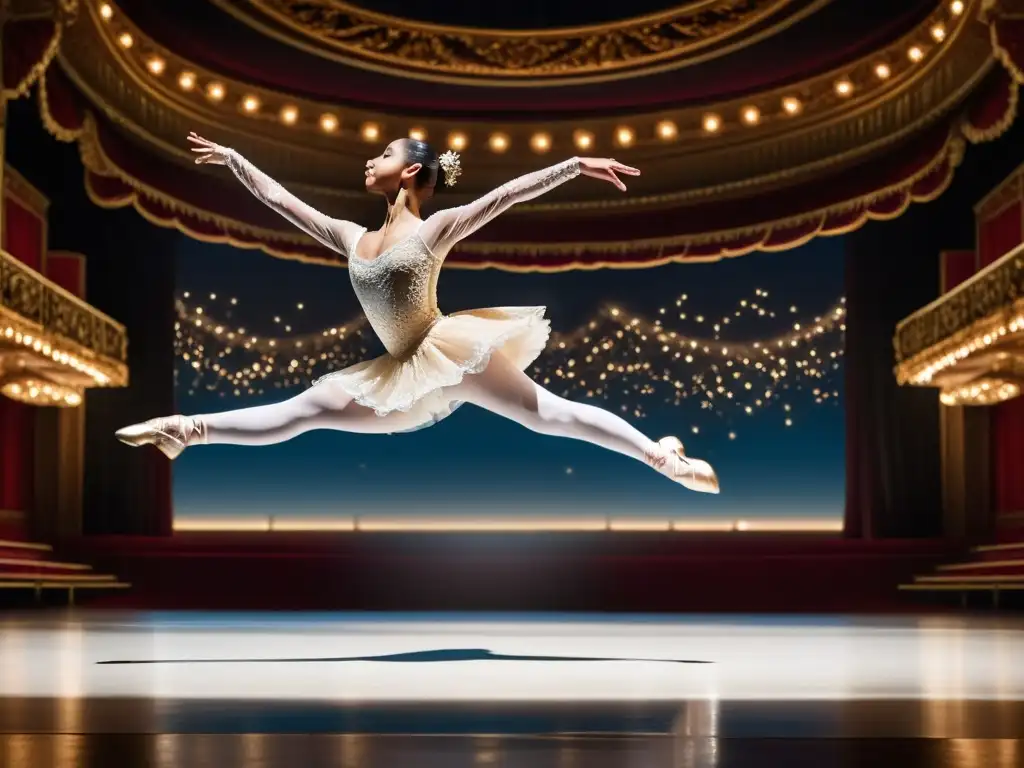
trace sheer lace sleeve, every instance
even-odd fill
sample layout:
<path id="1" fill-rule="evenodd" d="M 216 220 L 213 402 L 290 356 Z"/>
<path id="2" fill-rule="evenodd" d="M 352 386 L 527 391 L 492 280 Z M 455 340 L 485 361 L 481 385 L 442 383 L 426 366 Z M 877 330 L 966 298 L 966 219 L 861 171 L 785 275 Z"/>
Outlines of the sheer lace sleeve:
<path id="1" fill-rule="evenodd" d="M 347 258 L 354 250 L 356 243 L 366 229 L 352 222 L 332 218 L 318 211 L 289 192 L 280 184 L 260 170 L 234 150 L 226 150 L 226 164 L 234 174 L 249 190 L 255 197 L 322 244 Z"/>
<path id="2" fill-rule="evenodd" d="M 453 246 L 517 203 L 533 199 L 580 174 L 579 159 L 575 157 L 556 165 L 520 177 L 505 183 L 472 203 L 438 212 L 428 218 L 421 229 L 421 236 L 428 247 L 439 255 L 444 255 Z"/>

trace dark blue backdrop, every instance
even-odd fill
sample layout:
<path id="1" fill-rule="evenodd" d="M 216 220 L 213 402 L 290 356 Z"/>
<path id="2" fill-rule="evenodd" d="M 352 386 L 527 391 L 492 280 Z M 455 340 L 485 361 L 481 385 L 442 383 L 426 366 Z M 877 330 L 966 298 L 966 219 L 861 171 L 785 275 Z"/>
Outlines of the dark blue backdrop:
<path id="1" fill-rule="evenodd" d="M 716 497 L 687 492 L 638 463 L 583 443 L 540 436 L 467 405 L 439 425 L 410 435 L 367 436 L 322 432 L 270 447 L 209 446 L 187 451 L 174 465 L 175 514 L 178 519 L 243 515 L 318 516 L 365 514 L 412 515 L 635 515 L 682 518 L 841 518 L 844 498 L 844 418 L 842 404 L 842 332 L 838 329 L 793 352 L 786 377 L 775 388 L 762 372 L 726 367 L 695 350 L 696 362 L 662 355 L 655 367 L 684 382 L 690 394 L 677 404 L 670 381 L 645 395 L 644 376 L 628 377 L 591 402 L 621 410 L 651 437 L 678 434 L 693 455 L 711 460 L 719 472 L 723 493 Z M 442 310 L 505 305 L 547 305 L 555 332 L 567 332 L 600 318 L 602 307 L 663 321 L 664 329 L 720 342 L 766 340 L 810 326 L 843 297 L 843 240 L 824 237 L 792 252 L 753 255 L 712 264 L 674 265 L 645 270 L 578 272 L 551 275 L 444 270 L 439 288 Z M 315 333 L 359 315 L 346 270 L 282 261 L 257 252 L 183 240 L 178 258 L 178 293 L 190 311 L 202 305 L 207 316 L 231 315 L 229 323 L 265 337 Z M 194 344 L 180 342 L 177 384 L 179 412 L 198 413 L 261 404 L 296 394 L 303 385 L 283 386 L 279 375 L 264 380 L 265 393 L 235 395 L 204 368 L 197 376 Z M 553 376 L 552 389 L 586 400 L 575 382 L 605 368 L 605 349 L 592 354 L 593 340 L 567 351 L 556 350 L 542 360 L 540 377 Z M 813 382 L 796 366 L 798 358 L 823 358 L 823 377 Z M 709 404 L 701 389 L 716 393 L 718 376 L 737 394 L 732 402 L 721 394 Z M 637 337 L 641 359 L 657 356 L 661 343 Z M 577 381 L 555 376 L 579 350 Z M 776 391 L 748 414 L 738 401 L 749 402 L 769 386 Z M 372 336 L 366 353 L 353 349 L 358 356 L 381 353 Z M 209 340 L 201 353 L 213 358 Z M 732 323 L 714 328 L 726 316 Z"/>

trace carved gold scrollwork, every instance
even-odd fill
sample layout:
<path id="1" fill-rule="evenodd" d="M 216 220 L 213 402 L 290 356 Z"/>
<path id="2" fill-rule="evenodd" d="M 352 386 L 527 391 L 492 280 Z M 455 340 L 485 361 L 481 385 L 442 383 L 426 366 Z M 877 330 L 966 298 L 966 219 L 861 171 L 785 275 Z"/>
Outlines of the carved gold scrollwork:
<path id="1" fill-rule="evenodd" d="M 123 327 L 75 297 L 67 293 L 10 256 L 0 252 L 0 308 L 20 318 L 50 336 L 68 340 L 84 348 L 97 356 L 121 363 L 127 360 L 127 336 Z"/>
<path id="2" fill-rule="evenodd" d="M 1011 306 L 1024 295 L 1024 250 L 1019 250 L 1014 256 L 998 264 L 995 268 L 948 294 L 933 305 L 910 317 L 898 326 L 894 344 L 898 361 L 906 360 L 949 338 L 966 329 L 974 323 Z"/>
<path id="3" fill-rule="evenodd" d="M 252 0 L 251 4 L 271 18 L 329 46 L 355 56 L 384 61 L 398 68 L 428 69 L 469 76 L 527 77 L 576 76 L 592 72 L 635 67 L 685 54 L 730 35 L 758 20 L 790 0 L 720 0 L 672 9 L 661 14 L 593 27 L 528 33 L 513 31 L 444 27 L 385 16 L 336 0 Z"/>

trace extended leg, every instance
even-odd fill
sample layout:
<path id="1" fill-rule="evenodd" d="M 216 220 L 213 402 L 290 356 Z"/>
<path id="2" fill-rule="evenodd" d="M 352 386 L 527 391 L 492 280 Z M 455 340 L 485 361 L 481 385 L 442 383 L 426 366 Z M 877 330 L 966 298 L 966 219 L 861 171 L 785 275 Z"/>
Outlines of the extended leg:
<path id="1" fill-rule="evenodd" d="M 404 412 L 394 412 L 378 417 L 373 410 L 357 404 L 336 384 L 329 380 L 308 389 L 287 400 L 268 405 L 194 416 L 205 435 L 202 442 L 209 444 L 264 445 L 284 442 L 311 430 L 326 429 L 365 434 L 386 434 L 414 427 Z"/>
<path id="2" fill-rule="evenodd" d="M 171 458 L 175 458 L 187 445 L 202 444 L 267 445 L 283 442 L 314 429 L 328 429 L 365 434 L 384 434 L 412 429 L 417 425 L 408 414 L 396 411 L 380 417 L 371 409 L 358 405 L 336 384 L 328 380 L 289 399 L 274 404 L 201 415 L 163 417 L 122 429 L 117 434 L 118 438 L 131 445 L 153 444 Z"/>
<path id="3" fill-rule="evenodd" d="M 487 368 L 481 373 L 466 377 L 462 383 L 451 391 L 452 398 L 468 402 L 514 421 L 538 433 L 582 440 L 650 464 L 664 474 L 690 488 L 714 493 L 718 491 L 717 477 L 706 462 L 685 457 L 681 443 L 673 437 L 654 442 L 623 419 L 608 411 L 588 404 L 574 402 L 553 394 L 533 381 L 500 353 L 493 356 Z"/>

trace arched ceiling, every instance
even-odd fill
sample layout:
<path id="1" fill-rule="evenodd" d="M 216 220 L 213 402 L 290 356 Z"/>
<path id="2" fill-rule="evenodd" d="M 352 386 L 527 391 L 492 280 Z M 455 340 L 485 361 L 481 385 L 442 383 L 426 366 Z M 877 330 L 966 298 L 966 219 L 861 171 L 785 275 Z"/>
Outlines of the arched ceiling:
<path id="1" fill-rule="evenodd" d="M 394 113 L 410 112 L 458 117 L 493 115 L 522 119 L 521 110 L 542 110 L 548 115 L 582 116 L 707 103 L 772 88 L 840 67 L 899 38 L 936 10 L 937 0 L 742 0 L 695 0 L 648 14 L 595 25 L 527 31 L 426 25 L 336 0 L 178 0 L 173 4 L 123 0 L 119 5 L 140 31 L 179 55 L 228 76 L 320 100 L 335 100 Z M 504 11 L 494 13 L 498 24 L 506 18 Z"/>
<path id="2" fill-rule="evenodd" d="M 407 0 L 354 0 L 350 6 L 415 22 L 456 27 L 511 30 L 538 30 L 606 24 L 677 8 L 685 4 L 680 0 L 634 0 L 626 4 L 620 0 L 589 0 L 585 2 L 551 2 L 547 0 L 519 0 L 501 5 L 461 0 L 432 0 L 428 2 L 411 2 Z"/>
<path id="3" fill-rule="evenodd" d="M 63 13 L 56 73 L 44 81 L 45 115 L 57 134 L 82 141 L 95 195 L 118 204 L 148 196 L 151 215 L 169 221 L 184 210 L 197 221 L 221 222 L 202 236 L 229 230 L 288 243 L 295 235 L 258 211 L 216 169 L 196 168 L 184 139 L 191 129 L 236 149 L 320 209 L 373 226 L 379 217 L 380 201 L 364 194 L 362 168 L 391 138 L 422 134 L 439 149 L 454 147 L 463 157 L 464 175 L 444 205 L 460 204 L 523 172 L 577 154 L 612 156 L 643 169 L 627 195 L 612 195 L 604 185 L 581 181 L 516 209 L 508 228 L 490 227 L 498 240 L 522 238 L 521 219 L 535 216 L 546 239 L 558 238 L 551 220 L 573 218 L 576 233 L 557 247 L 568 253 L 601 250 L 601 242 L 579 240 L 586 229 L 623 252 L 649 229 L 654 262 L 671 243 L 715 243 L 719 230 L 741 239 L 724 250 L 778 247 L 772 239 L 760 242 L 765 223 L 786 221 L 795 242 L 819 231 L 840 231 L 864 216 L 889 215 L 907 200 L 926 199 L 944 186 L 944 170 L 956 166 L 958 148 L 947 141 L 973 93 L 989 88 L 994 111 L 976 121 L 986 131 L 1013 119 L 1017 91 L 997 64 L 989 19 L 995 0 L 691 0 L 670 4 L 646 0 L 619 7 L 598 3 L 583 14 L 536 21 L 540 0 L 509 7 L 477 3 L 470 17 L 457 12 L 463 3 L 345 0 L 17 0 Z M 807 220 L 786 213 L 800 198 L 802 206 L 828 201 Z M 702 246 L 688 256 L 711 257 L 716 248 Z M 530 253 L 545 254 L 545 243 L 530 241 Z M 701 233 L 701 223 L 714 222 L 715 232 Z M 833 195 L 830 178 L 847 186 Z"/>

